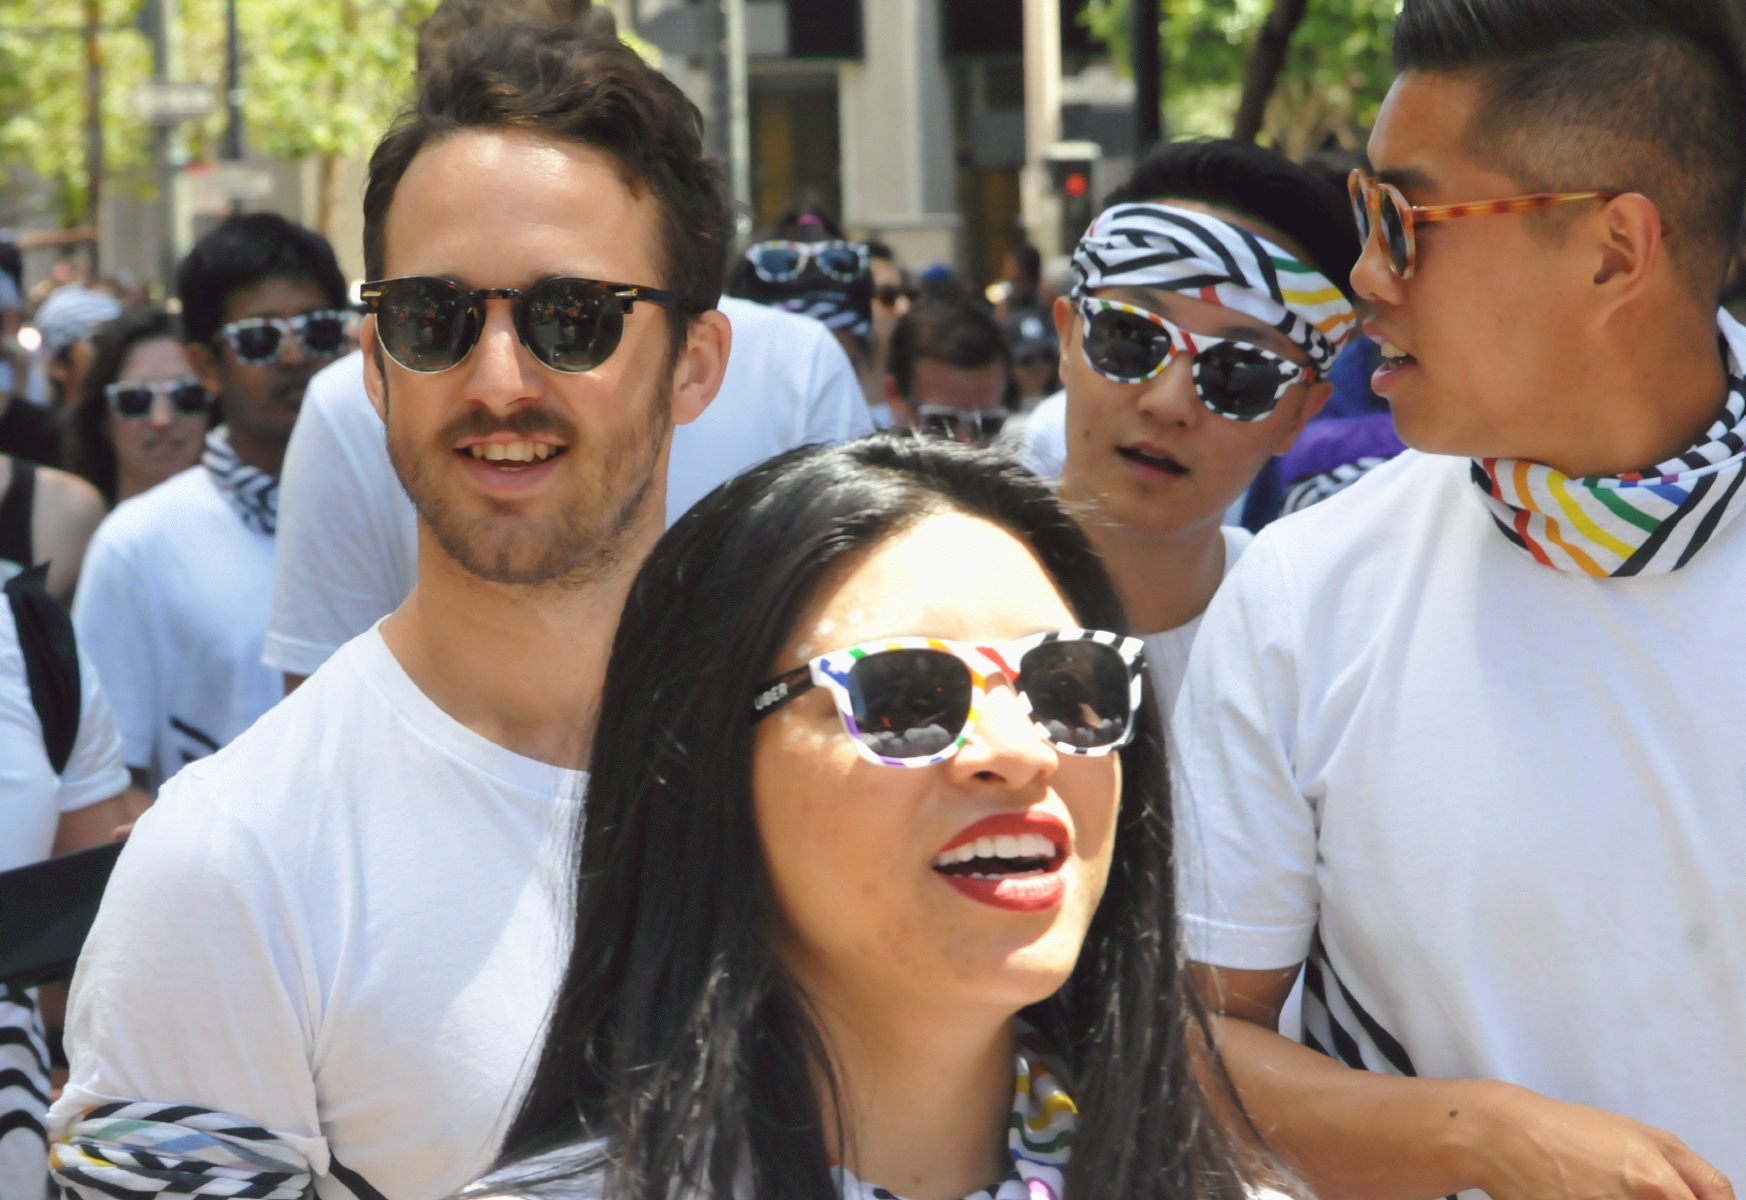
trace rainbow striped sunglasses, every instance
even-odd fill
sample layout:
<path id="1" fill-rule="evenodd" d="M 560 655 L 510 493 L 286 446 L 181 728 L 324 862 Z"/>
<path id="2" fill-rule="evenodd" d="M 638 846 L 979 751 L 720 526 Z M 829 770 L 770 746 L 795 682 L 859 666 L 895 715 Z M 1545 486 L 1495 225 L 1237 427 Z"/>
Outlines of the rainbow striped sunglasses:
<path id="1" fill-rule="evenodd" d="M 1353 170 L 1349 177 L 1349 192 L 1362 244 L 1368 245 L 1373 230 L 1380 231 L 1384 248 L 1388 252 L 1390 269 L 1398 278 L 1409 279 L 1415 274 L 1417 262 L 1415 223 L 1434 223 L 1487 215 L 1507 215 L 1538 211 L 1565 204 L 1594 200 L 1611 201 L 1618 193 L 1603 191 L 1533 194 L 1498 200 L 1421 208 L 1411 205 L 1397 187 L 1377 180 L 1361 168 Z"/>
<path id="2" fill-rule="evenodd" d="M 1107 632 L 1067 629 L 1000 643 L 975 644 L 920 637 L 891 638 L 827 653 L 758 687 L 752 706 L 754 724 L 818 685 L 830 693 L 844 727 L 860 756 L 878 766 L 927 767 L 949 760 L 970 740 L 993 677 L 1003 678 L 1015 687 L 1040 736 L 1061 752 L 1075 756 L 1106 756 L 1131 742 L 1142 698 L 1143 642 Z"/>

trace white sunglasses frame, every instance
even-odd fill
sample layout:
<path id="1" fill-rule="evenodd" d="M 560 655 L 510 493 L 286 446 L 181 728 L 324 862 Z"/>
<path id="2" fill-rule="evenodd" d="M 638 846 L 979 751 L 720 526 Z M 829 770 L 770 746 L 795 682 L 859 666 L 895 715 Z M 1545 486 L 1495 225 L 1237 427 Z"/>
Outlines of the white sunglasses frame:
<path id="1" fill-rule="evenodd" d="M 1144 384 L 1162 375 L 1179 355 L 1186 354 L 1190 360 L 1197 395 L 1210 411 L 1223 418 L 1241 423 L 1254 423 L 1270 417 L 1292 387 L 1310 382 L 1318 375 L 1314 366 L 1302 366 L 1269 349 L 1238 339 L 1188 333 L 1159 314 L 1139 307 L 1097 297 L 1082 296 L 1077 304 L 1082 324 L 1080 340 L 1081 355 L 1089 368 L 1104 378 L 1123 384 Z M 1271 360 L 1279 367 L 1281 378 L 1269 409 L 1252 417 L 1232 413 L 1210 401 L 1201 386 L 1199 375 L 1201 355 L 1225 343 L 1242 345 Z M 1140 317 L 1162 328 L 1170 337 L 1171 351 L 1157 367 L 1141 377 L 1124 377 L 1107 372 L 1092 361 L 1086 343 L 1091 322 L 1099 312 L 1117 311 Z"/>
<path id="2" fill-rule="evenodd" d="M 896 637 L 840 649 L 811 659 L 808 663 L 762 685 L 753 701 L 754 723 L 816 685 L 830 694 L 845 733 L 861 758 L 875 765 L 905 768 L 925 768 L 950 760 L 970 740 L 986 700 L 989 677 L 998 675 L 1006 680 L 1029 713 L 1030 701 L 1018 684 L 1017 665 L 1029 651 L 1047 643 L 1088 641 L 1111 647 L 1121 658 L 1129 672 L 1129 714 L 1122 738 L 1106 746 L 1076 747 L 1054 740 L 1040 722 L 1032 723 L 1041 738 L 1059 752 L 1076 757 L 1102 757 L 1116 752 L 1132 742 L 1141 708 L 1145 670 L 1143 640 L 1107 632 L 1067 628 L 1003 642 L 977 644 L 924 637 Z M 861 659 L 891 650 L 933 650 L 955 656 L 969 668 L 972 690 L 966 722 L 949 746 L 932 756 L 899 759 L 879 755 L 862 739 L 854 720 L 848 674 Z M 808 686 L 796 686 L 797 676 Z"/>

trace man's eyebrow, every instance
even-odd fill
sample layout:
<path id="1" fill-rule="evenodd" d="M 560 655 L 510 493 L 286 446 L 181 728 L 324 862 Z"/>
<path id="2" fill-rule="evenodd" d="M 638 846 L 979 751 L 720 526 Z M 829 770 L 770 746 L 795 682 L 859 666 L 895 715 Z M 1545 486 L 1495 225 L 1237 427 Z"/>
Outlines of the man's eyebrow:
<path id="1" fill-rule="evenodd" d="M 1377 172 L 1378 181 L 1390 184 L 1398 188 L 1434 193 L 1437 189 L 1432 178 L 1420 169 L 1407 167 Z"/>

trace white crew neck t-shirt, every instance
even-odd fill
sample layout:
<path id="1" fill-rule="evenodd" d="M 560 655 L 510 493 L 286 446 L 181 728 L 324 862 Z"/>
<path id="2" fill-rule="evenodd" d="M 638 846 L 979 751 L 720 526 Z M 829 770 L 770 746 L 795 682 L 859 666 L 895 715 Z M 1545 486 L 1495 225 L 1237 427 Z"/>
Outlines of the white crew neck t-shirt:
<path id="1" fill-rule="evenodd" d="M 282 679 L 259 662 L 271 599 L 274 537 L 246 526 L 204 466 L 196 465 L 117 507 L 98 528 L 87 552 L 72 613 L 79 642 L 98 671 L 113 708 L 127 766 L 143 769 L 154 788 L 186 765 L 223 747 L 274 705 L 283 693 Z"/>
<path id="2" fill-rule="evenodd" d="M 416 581 L 417 519 L 387 454 L 384 426 L 364 391 L 362 354 L 356 353 L 325 369 L 311 381 L 284 463 L 278 519 L 278 561 L 264 661 L 273 670 L 309 676 L 336 649 L 400 605 Z M 781 452 L 808 444 L 833 444 L 872 432 L 874 426 L 853 368 L 835 338 L 821 322 L 726 296 L 719 304 L 734 330 L 731 354 L 720 392 L 698 420 L 674 429 L 668 477 L 667 518 L 669 524 L 722 482 Z"/>
<path id="3" fill-rule="evenodd" d="M 1192 648 L 1205 615 L 1204 611 L 1192 620 L 1173 629 L 1143 636 L 1147 661 L 1157 696 L 1162 719 L 1167 726 L 1172 719 L 1176 702 L 1186 673 Z M 1243 554 L 1254 541 L 1254 534 L 1242 527 L 1224 526 L 1221 531 L 1225 541 L 1224 578 L 1228 579 Z"/>
<path id="4" fill-rule="evenodd" d="M 1263 531 L 1212 604 L 1200 630 L 1176 713 L 1185 930 L 1191 959 L 1238 969 L 1290 968 L 1308 959 L 1304 1038 L 1375 1070 L 1502 1080 L 1669 1130 L 1732 1179 L 1746 1179 L 1746 745 L 1746 653 L 1738 633 L 1746 584 L 1746 519 L 1726 524 L 1685 570 L 1654 577 L 1595 579 L 1543 568 L 1503 538 L 1470 480 L 1469 461 L 1407 453 L 1342 494 Z"/>
<path id="5" fill-rule="evenodd" d="M 322 671 L 223 751 L 180 772 L 140 822 L 116 869 L 76 972 L 67 1027 L 71 1080 L 50 1118 L 57 1140 L 80 1111 L 107 1102 L 137 1100 L 193 1104 L 257 1121 L 312 1164 L 320 1198 L 353 1200 L 328 1172 L 330 1153 L 392 1200 L 441 1200 L 487 1169 L 516 1102 L 524 1066 L 531 1066 L 561 973 L 568 934 L 568 861 L 585 775 L 519 756 L 458 724 L 417 688 L 374 629 L 344 647 Z"/>

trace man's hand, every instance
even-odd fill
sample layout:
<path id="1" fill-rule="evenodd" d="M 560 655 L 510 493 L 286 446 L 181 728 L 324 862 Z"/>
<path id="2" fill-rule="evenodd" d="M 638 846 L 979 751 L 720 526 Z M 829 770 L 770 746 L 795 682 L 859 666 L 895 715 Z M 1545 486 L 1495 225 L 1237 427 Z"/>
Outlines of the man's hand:
<path id="1" fill-rule="evenodd" d="M 1484 1124 L 1490 1132 L 1469 1150 L 1480 1170 L 1480 1186 L 1496 1200 L 1734 1200 L 1734 1190 L 1726 1178 L 1673 1135 L 1611 1113 L 1555 1101 L 1520 1088 L 1500 1084 Z"/>
<path id="2" fill-rule="evenodd" d="M 1490 1080 L 1405 1078 L 1352 1070 L 1273 1031 L 1297 971 L 1238 971 L 1194 965 L 1202 997 L 1213 1012 L 1219 1053 L 1251 1118 L 1266 1141 L 1318 1194 L 1352 1200 L 1420 1200 L 1478 1188 L 1497 1200 L 1735 1200 L 1728 1179 L 1671 1135 L 1621 1116 L 1550 1099 L 1523 1088 Z"/>

